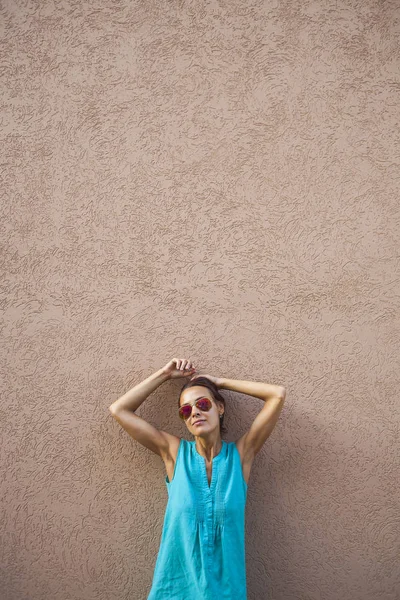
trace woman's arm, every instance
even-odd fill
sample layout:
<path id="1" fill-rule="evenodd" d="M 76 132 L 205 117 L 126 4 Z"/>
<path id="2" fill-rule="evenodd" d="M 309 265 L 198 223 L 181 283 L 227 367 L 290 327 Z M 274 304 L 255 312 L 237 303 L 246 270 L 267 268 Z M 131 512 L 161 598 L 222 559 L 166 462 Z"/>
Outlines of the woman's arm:
<path id="1" fill-rule="evenodd" d="M 161 369 L 151 375 L 146 379 L 134 387 L 109 406 L 109 410 L 116 421 L 138 442 L 160 456 L 165 460 L 169 457 L 172 446 L 176 444 L 179 440 L 177 437 L 164 431 L 158 429 L 142 418 L 138 416 L 135 412 L 148 396 L 160 385 L 169 379 L 169 375 Z"/>
<path id="2" fill-rule="evenodd" d="M 166 374 L 162 368 L 138 384 L 127 392 L 112 404 L 111 404 L 109 408 L 111 412 L 122 409 L 123 409 L 135 412 L 139 407 L 150 394 L 156 390 L 159 386 L 170 378 L 168 374 Z"/>
<path id="3" fill-rule="evenodd" d="M 255 456 L 260 450 L 265 442 L 271 434 L 278 420 L 283 407 L 286 396 L 286 389 L 282 386 L 269 384 L 265 383 L 222 378 L 218 387 L 254 396 L 265 401 L 265 404 L 255 418 L 250 428 L 236 443 L 246 469 L 249 469 Z"/>
<path id="4" fill-rule="evenodd" d="M 236 380 L 224 378 L 220 378 L 220 383 L 219 388 L 225 389 L 249 395 L 265 400 L 278 397 L 284 399 L 286 392 L 285 387 L 278 385 L 274 385 L 261 382 L 248 381 L 244 380 Z"/>
<path id="5" fill-rule="evenodd" d="M 109 410 L 116 421 L 137 441 L 160 456 L 165 460 L 170 460 L 172 447 L 177 448 L 180 438 L 167 432 L 158 429 L 134 413 L 148 396 L 153 392 L 163 383 L 172 378 L 179 378 L 186 377 L 196 369 L 191 367 L 192 363 L 185 359 L 178 359 L 174 358 L 168 362 L 165 366 L 154 373 L 131 389 L 109 406 Z"/>

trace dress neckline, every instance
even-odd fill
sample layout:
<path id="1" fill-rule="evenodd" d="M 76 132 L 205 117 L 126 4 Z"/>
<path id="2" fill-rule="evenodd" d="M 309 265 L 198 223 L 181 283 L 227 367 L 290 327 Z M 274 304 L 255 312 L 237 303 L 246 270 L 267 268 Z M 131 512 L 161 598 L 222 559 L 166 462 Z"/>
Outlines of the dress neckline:
<path id="1" fill-rule="evenodd" d="M 224 440 L 221 440 L 222 444 L 221 448 L 219 452 L 216 456 L 213 457 L 212 462 L 213 462 L 219 459 L 222 455 L 224 451 L 226 443 Z M 196 446 L 196 441 L 195 440 L 191 441 L 192 444 L 194 449 L 197 456 L 205 461 L 206 461 L 206 458 L 199 453 Z"/>

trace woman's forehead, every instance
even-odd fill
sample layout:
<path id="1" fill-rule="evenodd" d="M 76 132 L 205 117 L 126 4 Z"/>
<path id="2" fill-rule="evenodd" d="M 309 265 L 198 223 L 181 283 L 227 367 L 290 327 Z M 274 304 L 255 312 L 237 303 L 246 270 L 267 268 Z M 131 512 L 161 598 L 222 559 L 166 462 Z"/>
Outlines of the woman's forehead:
<path id="1" fill-rule="evenodd" d="M 206 397 L 213 401 L 211 394 L 208 389 L 200 386 L 192 386 L 192 387 L 185 389 L 180 398 L 180 405 L 187 404 L 193 404 L 200 398 Z"/>

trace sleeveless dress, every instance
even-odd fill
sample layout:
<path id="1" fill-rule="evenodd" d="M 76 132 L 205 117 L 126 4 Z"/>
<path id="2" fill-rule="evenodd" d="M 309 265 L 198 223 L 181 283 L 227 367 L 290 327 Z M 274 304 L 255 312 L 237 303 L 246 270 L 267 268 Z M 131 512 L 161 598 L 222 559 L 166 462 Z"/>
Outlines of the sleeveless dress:
<path id="1" fill-rule="evenodd" d="M 179 445 L 172 481 L 165 477 L 168 497 L 160 543 L 151 589 L 147 600 L 247 600 L 245 546 L 245 509 L 248 486 L 243 476 L 240 456 L 235 443 L 222 441 L 222 449 L 213 459 L 211 485 L 208 484 L 205 458 L 198 453 L 195 442 L 181 439 Z"/>

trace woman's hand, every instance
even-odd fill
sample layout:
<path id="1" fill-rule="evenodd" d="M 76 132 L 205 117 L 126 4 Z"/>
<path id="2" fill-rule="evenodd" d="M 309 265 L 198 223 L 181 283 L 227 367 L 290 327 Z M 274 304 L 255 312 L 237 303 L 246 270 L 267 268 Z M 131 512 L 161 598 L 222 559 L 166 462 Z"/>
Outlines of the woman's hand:
<path id="1" fill-rule="evenodd" d="M 174 358 L 168 362 L 162 370 L 170 379 L 177 378 L 187 377 L 193 374 L 196 370 L 193 365 L 191 361 L 184 359 L 180 359 Z"/>
<path id="2" fill-rule="evenodd" d="M 197 378 L 200 377 L 204 377 L 212 381 L 216 386 L 219 390 L 222 386 L 222 378 L 218 378 L 207 374 L 203 374 L 199 373 L 191 377 L 190 381 L 192 381 Z"/>

